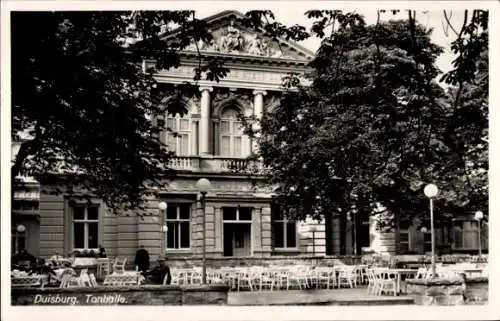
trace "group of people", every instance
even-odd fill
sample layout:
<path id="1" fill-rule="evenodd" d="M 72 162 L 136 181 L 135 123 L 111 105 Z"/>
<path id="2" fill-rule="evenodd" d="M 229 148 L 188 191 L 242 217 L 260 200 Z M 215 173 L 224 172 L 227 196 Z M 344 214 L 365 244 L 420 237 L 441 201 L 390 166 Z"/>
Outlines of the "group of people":
<path id="1" fill-rule="evenodd" d="M 135 264 L 140 272 L 145 277 L 146 283 L 155 284 L 163 284 L 164 279 L 166 278 L 166 284 L 171 284 L 171 277 L 170 268 L 166 265 L 164 261 L 158 260 L 157 265 L 153 269 L 149 270 L 150 263 L 149 253 L 142 244 L 138 250 L 137 250 L 135 258 Z"/>
<path id="2" fill-rule="evenodd" d="M 74 257 L 69 259 L 62 256 L 58 253 L 49 258 L 47 262 L 43 259 L 38 259 L 23 249 L 18 253 L 14 254 L 11 259 L 11 264 L 14 269 L 23 270 L 33 273 L 45 273 L 51 275 L 55 275 L 54 269 L 61 267 L 71 267 Z M 150 260 L 149 253 L 142 244 L 138 250 L 137 250 L 134 262 L 138 269 L 145 278 L 147 283 L 154 284 L 163 284 L 164 279 L 166 278 L 166 284 L 171 284 L 171 276 L 170 269 L 163 260 L 158 260 L 157 264 L 154 268 L 150 269 Z M 100 244 L 99 247 L 98 258 L 106 258 L 107 256 L 105 249 Z"/>

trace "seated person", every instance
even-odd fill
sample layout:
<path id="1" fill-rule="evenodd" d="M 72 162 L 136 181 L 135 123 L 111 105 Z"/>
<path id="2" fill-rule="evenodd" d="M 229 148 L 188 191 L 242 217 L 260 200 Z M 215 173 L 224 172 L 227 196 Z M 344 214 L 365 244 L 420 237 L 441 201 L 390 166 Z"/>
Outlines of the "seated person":
<path id="1" fill-rule="evenodd" d="M 166 283 L 168 286 L 171 282 L 171 275 L 169 267 L 168 267 L 164 261 L 159 260 L 156 267 L 150 271 L 142 272 L 142 275 L 145 277 L 146 281 L 145 283 L 162 285 L 165 278 L 166 276 Z"/>
<path id="2" fill-rule="evenodd" d="M 24 249 L 17 253 L 11 258 L 11 264 L 17 267 L 18 269 L 23 270 L 27 270 L 31 269 L 31 267 L 36 265 L 36 257 L 28 253 L 26 249 Z"/>

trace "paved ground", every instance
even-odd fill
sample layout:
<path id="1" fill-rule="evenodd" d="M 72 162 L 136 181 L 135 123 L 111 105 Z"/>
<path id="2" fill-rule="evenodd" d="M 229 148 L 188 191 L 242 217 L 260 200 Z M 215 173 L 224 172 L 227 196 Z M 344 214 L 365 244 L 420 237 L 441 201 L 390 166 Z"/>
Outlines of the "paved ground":
<path id="1" fill-rule="evenodd" d="M 244 305 L 406 305 L 413 304 L 413 299 L 407 296 L 390 296 L 388 295 L 378 296 L 366 293 L 366 288 L 356 288 L 352 289 L 309 290 L 270 291 L 238 292 L 229 292 L 228 304 L 237 306 Z"/>

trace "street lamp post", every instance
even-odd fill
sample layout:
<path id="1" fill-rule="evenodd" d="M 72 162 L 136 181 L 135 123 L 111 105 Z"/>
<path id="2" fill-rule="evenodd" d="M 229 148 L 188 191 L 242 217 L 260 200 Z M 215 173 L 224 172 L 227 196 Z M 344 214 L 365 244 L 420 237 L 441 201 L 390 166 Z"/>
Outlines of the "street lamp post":
<path id="1" fill-rule="evenodd" d="M 315 234 L 317 230 L 316 226 L 312 225 L 309 229 L 312 234 L 313 241 L 312 245 L 313 247 L 312 246 L 313 252 L 313 256 L 315 256 Z"/>
<path id="2" fill-rule="evenodd" d="M 425 196 L 429 198 L 430 204 L 430 213 L 431 235 L 431 240 L 432 254 L 431 259 L 432 273 L 431 277 L 435 279 L 436 273 L 436 267 L 435 244 L 435 233 L 434 228 L 433 199 L 437 196 L 439 191 L 438 187 L 434 184 L 427 184 L 429 185 L 425 186 L 424 191 Z"/>
<path id="3" fill-rule="evenodd" d="M 478 229 L 479 247 L 479 260 L 481 260 L 482 252 L 481 227 L 482 220 L 484 216 L 482 211 L 477 211 L 475 214 L 475 218 L 478 222 Z"/>
<path id="4" fill-rule="evenodd" d="M 163 259 L 164 257 L 165 259 L 167 243 L 166 245 L 167 240 L 167 236 L 166 234 L 168 230 L 168 228 L 165 221 L 166 217 L 165 213 L 167 208 L 167 203 L 163 201 L 158 204 L 158 205 L 161 215 L 160 222 L 161 226 L 160 228 L 162 236 L 161 247 L 161 255 Z"/>
<path id="5" fill-rule="evenodd" d="M 201 196 L 200 200 L 202 209 L 202 284 L 206 284 L 206 279 L 207 275 L 206 270 L 206 215 L 205 211 L 206 199 L 206 194 L 210 188 L 211 184 L 209 180 L 204 178 L 202 178 L 197 181 L 196 186 L 200 192 Z"/>

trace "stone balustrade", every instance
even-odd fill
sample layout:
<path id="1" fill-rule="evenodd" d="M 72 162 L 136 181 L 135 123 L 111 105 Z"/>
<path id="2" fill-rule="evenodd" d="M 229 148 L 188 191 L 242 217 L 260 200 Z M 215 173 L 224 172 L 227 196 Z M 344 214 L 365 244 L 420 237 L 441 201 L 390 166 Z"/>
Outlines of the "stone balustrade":
<path id="1" fill-rule="evenodd" d="M 211 172 L 218 173 L 222 172 L 227 173 L 247 173 L 246 167 L 248 163 L 248 160 L 244 158 L 235 158 L 215 156 L 175 156 L 170 159 L 170 168 L 179 171 L 202 172 Z"/>

